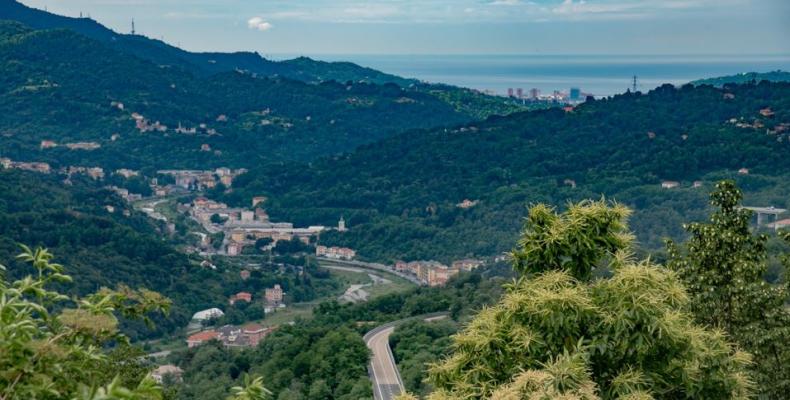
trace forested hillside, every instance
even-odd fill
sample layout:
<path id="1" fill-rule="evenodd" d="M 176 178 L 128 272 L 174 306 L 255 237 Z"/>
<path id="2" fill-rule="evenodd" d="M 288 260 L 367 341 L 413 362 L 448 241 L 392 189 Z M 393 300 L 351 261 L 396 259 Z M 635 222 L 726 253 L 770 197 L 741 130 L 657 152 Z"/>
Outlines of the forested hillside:
<path id="1" fill-rule="evenodd" d="M 362 83 L 344 84 L 329 82 L 316 85 L 280 78 L 257 78 L 235 71 L 201 78 L 177 68 L 158 65 L 113 50 L 69 30 L 33 31 L 14 23 L 0 23 L 0 130 L 4 137 L 0 149 L 1 154 L 16 159 L 134 168 L 145 166 L 154 168 L 224 166 L 253 166 L 262 161 L 303 160 L 347 150 L 408 128 L 435 126 L 472 120 L 469 116 L 431 95 L 404 90 L 393 84 L 381 86 Z M 94 142 L 102 147 L 91 151 L 74 151 L 63 147 L 64 142 Z M 39 149 L 41 140 L 52 140 L 62 146 L 50 149 Z M 143 133 L 135 126 L 138 121 L 150 128 Z M 176 133 L 179 124 L 184 130 Z"/>
<path id="2" fill-rule="evenodd" d="M 764 80 L 774 82 L 790 82 L 790 72 L 779 70 L 775 71 L 761 73 L 757 72 L 744 73 L 733 75 L 702 79 L 690 82 L 695 85 L 711 85 L 717 87 L 721 87 L 726 84 L 735 84 L 758 83 Z"/>
<path id="3" fill-rule="evenodd" d="M 281 285 L 296 302 L 314 300 L 317 291 L 332 289 L 333 282 L 325 272 L 318 274 L 313 266 L 305 266 L 303 274 L 294 270 L 278 273 L 272 271 L 255 271 L 247 282 L 242 282 L 237 269 L 226 268 L 221 263 L 216 270 L 199 267 L 200 259 L 192 259 L 176 250 L 165 229 L 145 215 L 134 210 L 120 198 L 86 177 L 72 176 L 68 185 L 63 183 L 64 176 L 49 175 L 0 169 L 0 259 L 6 266 L 11 279 L 29 272 L 22 262 L 13 260 L 20 251 L 20 244 L 46 247 L 56 254 L 56 262 L 67 266 L 67 273 L 77 278 L 73 283 L 63 285 L 63 290 L 70 294 L 86 295 L 104 287 L 114 288 L 119 285 L 157 291 L 173 300 L 173 307 L 169 316 L 157 319 L 157 330 L 151 331 L 138 322 L 128 322 L 124 329 L 136 340 L 140 335 L 157 336 L 186 326 L 195 311 L 227 304 L 227 297 L 243 289 L 260 291 L 276 283 Z"/>
<path id="4" fill-rule="evenodd" d="M 90 18 L 73 18 L 54 14 L 26 6 L 15 0 L 0 0 L 0 19 L 14 20 L 36 29 L 68 29 L 102 42 L 117 51 L 134 55 L 161 65 L 169 65 L 185 69 L 196 74 L 206 75 L 223 72 L 230 72 L 239 69 L 266 76 L 276 75 L 311 82 L 334 80 L 341 82 L 350 81 L 366 81 L 372 83 L 393 83 L 405 86 L 417 83 L 416 81 L 385 73 L 351 63 L 333 63 L 321 62 L 306 58 L 300 58 L 279 62 L 268 60 L 256 53 L 248 52 L 226 53 L 195 53 L 186 51 L 170 45 L 162 41 L 138 35 L 116 33 Z"/>
<path id="5" fill-rule="evenodd" d="M 568 201 L 605 196 L 635 208 L 632 225 L 643 249 L 659 249 L 665 237 L 683 237 L 681 222 L 700 219 L 706 211 L 706 192 L 716 180 L 733 176 L 747 192 L 746 201 L 758 205 L 788 206 L 790 188 L 783 183 L 790 168 L 788 132 L 790 125 L 790 84 L 765 82 L 757 85 L 728 86 L 721 90 L 709 86 L 673 88 L 669 84 L 647 93 L 626 94 L 603 100 L 589 101 L 568 113 L 557 109 L 516 114 L 452 128 L 412 131 L 364 147 L 352 153 L 301 166 L 265 166 L 239 178 L 234 192 L 227 195 L 229 202 L 246 203 L 253 194 L 269 193 L 271 214 L 299 222 L 317 220 L 330 225 L 342 213 L 351 225 L 350 233 L 325 235 L 322 240 L 356 247 L 364 257 L 383 260 L 425 258 L 447 259 L 471 255 L 490 255 L 511 249 L 528 203 L 543 202 L 561 207 Z M 661 181 L 678 181 L 678 188 L 662 189 Z"/>
<path id="6" fill-rule="evenodd" d="M 304 57 L 280 61 L 272 61 L 252 52 L 220 53 L 196 53 L 186 51 L 162 41 L 139 35 L 117 33 L 89 18 L 71 18 L 28 7 L 15 0 L 0 0 L 0 20 L 16 21 L 33 28 L 42 30 L 67 29 L 100 42 L 112 50 L 160 65 L 181 69 L 198 76 L 202 76 L 241 71 L 260 77 L 285 78 L 315 84 L 331 81 L 397 85 L 407 90 L 428 94 L 463 112 L 478 118 L 484 118 L 493 114 L 503 115 L 528 108 L 523 105 L 506 98 L 486 95 L 470 89 L 438 84 L 431 84 L 386 73 L 348 62 L 326 62 Z"/>

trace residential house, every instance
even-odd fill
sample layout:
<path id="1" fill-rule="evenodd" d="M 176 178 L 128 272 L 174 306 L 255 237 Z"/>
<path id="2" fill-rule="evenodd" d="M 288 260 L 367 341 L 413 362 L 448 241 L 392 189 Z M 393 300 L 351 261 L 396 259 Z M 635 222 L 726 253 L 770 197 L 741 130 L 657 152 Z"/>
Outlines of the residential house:
<path id="1" fill-rule="evenodd" d="M 459 270 L 454 268 L 447 268 L 446 266 L 443 268 L 432 268 L 428 270 L 427 283 L 430 287 L 440 286 L 444 286 L 452 276 L 458 275 Z"/>
<path id="2" fill-rule="evenodd" d="M 40 144 L 40 148 L 42 149 L 46 149 L 53 148 L 57 147 L 57 143 L 53 141 L 49 140 L 42 140 Z"/>
<path id="3" fill-rule="evenodd" d="M 16 168 L 22 170 L 43 173 L 51 173 L 51 168 L 48 163 L 38 162 L 19 162 L 17 163 L 12 163 L 11 165 Z"/>
<path id="4" fill-rule="evenodd" d="M 95 142 L 79 142 L 75 143 L 67 143 L 65 146 L 71 150 L 85 150 L 89 151 L 97 149 L 101 147 L 101 145 Z"/>
<path id="5" fill-rule="evenodd" d="M 249 304 L 252 300 L 252 294 L 248 292 L 239 292 L 229 298 L 229 303 L 232 305 L 239 301 L 243 301 Z"/>
<path id="6" fill-rule="evenodd" d="M 183 370 L 176 366 L 171 364 L 167 364 L 158 367 L 151 372 L 151 376 L 153 380 L 159 384 L 162 384 L 165 376 L 170 375 L 175 382 L 183 382 Z"/>
<path id="7" fill-rule="evenodd" d="M 122 176 L 127 179 L 131 178 L 132 177 L 138 176 L 139 173 L 136 171 L 124 168 L 115 171 L 115 174 Z"/>
<path id="8" fill-rule="evenodd" d="M 266 288 L 264 293 L 265 297 L 266 303 L 270 305 L 280 305 L 283 301 L 283 290 L 279 284 L 275 284 L 272 288 Z"/>
<path id="9" fill-rule="evenodd" d="M 213 330 L 208 330 L 206 331 L 198 332 L 188 337 L 186 341 L 189 349 L 203 344 L 211 340 L 218 340 L 220 336 L 218 332 Z"/>
<path id="10" fill-rule="evenodd" d="M 661 187 L 665 189 L 671 189 L 679 187 L 680 183 L 676 181 L 664 181 L 661 183 Z"/>
<path id="11" fill-rule="evenodd" d="M 224 316 L 224 313 L 220 309 L 216 308 L 211 308 L 197 312 L 193 315 L 192 320 L 199 321 L 205 321 Z"/>
<path id="12" fill-rule="evenodd" d="M 775 221 L 777 222 L 767 224 L 767 227 L 777 230 L 782 229 L 786 229 L 790 228 L 790 219 L 782 219 L 782 220 Z"/>
<path id="13" fill-rule="evenodd" d="M 355 257 L 356 253 L 353 249 L 347 248 L 336 247 L 316 246 L 316 256 L 329 258 L 336 259 L 351 260 Z"/>
<path id="14" fill-rule="evenodd" d="M 237 256 L 241 254 L 244 248 L 244 244 L 242 243 L 236 242 L 232 242 L 227 245 L 226 252 L 228 256 Z"/>
<path id="15" fill-rule="evenodd" d="M 259 204 L 264 203 L 267 199 L 267 197 L 263 196 L 257 196 L 252 198 L 252 206 L 253 208 L 257 206 Z"/>
<path id="16" fill-rule="evenodd" d="M 457 208 L 467 209 L 471 208 L 477 205 L 479 203 L 478 199 L 473 201 L 468 199 L 464 199 L 461 203 L 456 204 Z"/>
<path id="17" fill-rule="evenodd" d="M 263 338 L 274 330 L 273 328 L 266 328 L 258 324 L 253 323 L 249 323 L 242 326 L 242 335 L 246 337 L 248 341 L 248 345 L 251 347 L 257 347 L 259 343 Z"/>
<path id="18" fill-rule="evenodd" d="M 451 264 L 451 268 L 461 271 L 465 271 L 469 272 L 477 268 L 483 264 L 483 261 L 474 259 L 464 259 L 455 261 Z"/>

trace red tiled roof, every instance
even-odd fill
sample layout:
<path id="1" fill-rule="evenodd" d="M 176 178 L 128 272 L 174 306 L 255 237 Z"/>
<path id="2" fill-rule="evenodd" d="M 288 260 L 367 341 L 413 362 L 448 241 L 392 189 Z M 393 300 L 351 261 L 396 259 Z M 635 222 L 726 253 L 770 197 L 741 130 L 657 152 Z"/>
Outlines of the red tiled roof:
<path id="1" fill-rule="evenodd" d="M 250 324 L 246 324 L 242 327 L 243 331 L 248 332 L 257 332 L 265 329 L 263 326 L 255 323 L 248 323 Z"/>
<path id="2" fill-rule="evenodd" d="M 207 341 L 218 338 L 219 336 L 218 332 L 211 330 L 207 331 L 199 332 L 188 337 L 187 340 L 189 342 L 202 342 Z"/>

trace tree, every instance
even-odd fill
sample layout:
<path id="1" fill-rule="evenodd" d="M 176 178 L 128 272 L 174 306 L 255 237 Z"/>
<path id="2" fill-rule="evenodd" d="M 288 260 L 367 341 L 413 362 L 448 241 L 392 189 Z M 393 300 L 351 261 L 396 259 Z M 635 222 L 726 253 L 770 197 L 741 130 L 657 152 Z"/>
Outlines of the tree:
<path id="1" fill-rule="evenodd" d="M 740 207 L 742 194 L 732 181 L 724 181 L 716 184 L 716 189 L 711 195 L 711 204 L 718 209 L 712 215 L 709 223 L 695 223 L 684 226 L 691 236 L 681 248 L 669 240 L 670 267 L 683 279 L 691 296 L 691 310 L 699 323 L 723 330 L 744 349 L 754 356 L 754 376 L 760 393 L 772 399 L 785 398 L 790 391 L 790 314 L 784 305 L 788 297 L 787 285 L 770 285 L 763 279 L 767 269 L 766 235 L 753 235 L 749 228 L 752 212 Z"/>
<path id="2" fill-rule="evenodd" d="M 210 222 L 214 224 L 222 224 L 224 221 L 224 219 L 218 214 L 215 213 L 210 216 Z"/>
<path id="3" fill-rule="evenodd" d="M 244 386 L 237 386 L 232 388 L 231 391 L 235 394 L 228 399 L 231 400 L 266 400 L 271 398 L 271 392 L 264 387 L 262 378 L 260 377 L 251 378 L 249 375 L 245 375 L 244 380 Z"/>
<path id="4" fill-rule="evenodd" d="M 572 205 L 560 216 L 546 206 L 535 206 L 530 210 L 525 229 L 514 255 L 514 266 L 522 275 L 507 287 L 504 297 L 496 304 L 483 310 L 453 340 L 451 355 L 430 367 L 429 380 L 437 389 L 430 399 L 674 399 L 681 398 L 740 399 L 749 397 L 750 387 L 746 369 L 750 356 L 729 345 L 721 332 L 708 330 L 694 323 L 691 316 L 683 311 L 690 300 L 675 274 L 646 260 L 637 262 L 630 257 L 630 236 L 625 222 L 629 212 L 626 208 L 601 201 Z M 600 267 L 611 269 L 611 277 L 595 278 L 591 272 Z"/>
<path id="5" fill-rule="evenodd" d="M 119 332 L 117 314 L 126 318 L 142 319 L 150 324 L 149 314 L 169 311 L 170 301 L 158 294 L 144 289 L 134 290 L 123 286 L 115 290 L 103 289 L 89 297 L 72 299 L 50 288 L 50 286 L 72 282 L 62 265 L 51 262 L 53 255 L 43 248 L 34 250 L 22 245 L 23 251 L 17 258 L 32 266 L 37 273 L 12 282 L 7 282 L 4 275 L 5 267 L 0 265 L 0 400 L 55 399 L 94 400 L 159 400 L 163 398 L 162 390 L 148 375 L 148 369 L 140 363 L 141 351 L 129 346 L 128 338 Z M 266 400 L 271 393 L 262 385 L 262 379 L 246 376 L 243 387 L 234 387 L 232 400 Z M 109 351 L 103 350 L 113 345 L 117 346 Z"/>
<path id="6" fill-rule="evenodd" d="M 116 369 L 125 362 L 117 358 L 121 353 L 109 358 L 102 348 L 114 342 L 125 343 L 128 339 L 119 332 L 117 314 L 134 318 L 145 318 L 148 313 L 167 310 L 170 302 L 155 292 L 122 287 L 117 290 L 102 289 L 96 294 L 80 299 L 71 299 L 49 288 L 55 284 L 71 282 L 71 278 L 64 274 L 64 267 L 51 261 L 53 257 L 47 250 L 23 247 L 23 251 L 18 258 L 35 268 L 35 274 L 13 282 L 7 282 L 4 277 L 0 281 L 0 372 L 0 400 L 64 398 L 86 400 L 112 399 L 137 400 L 161 399 L 161 391 L 149 377 L 132 374 L 137 377 L 129 390 L 120 383 L 130 376 L 107 378 L 106 371 Z M 135 362 L 133 358 L 126 361 Z"/>

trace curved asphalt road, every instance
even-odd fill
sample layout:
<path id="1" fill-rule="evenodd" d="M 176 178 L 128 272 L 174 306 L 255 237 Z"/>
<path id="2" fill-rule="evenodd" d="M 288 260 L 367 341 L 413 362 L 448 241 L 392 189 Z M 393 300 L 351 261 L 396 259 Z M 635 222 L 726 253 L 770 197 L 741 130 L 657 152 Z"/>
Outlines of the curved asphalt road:
<path id="1" fill-rule="evenodd" d="M 373 385 L 374 400 L 391 400 L 405 391 L 403 383 L 389 344 L 389 338 L 397 326 L 404 322 L 415 319 L 422 319 L 426 321 L 431 321 L 441 319 L 446 317 L 448 313 L 437 313 L 428 315 L 401 320 L 389 323 L 378 327 L 367 333 L 364 337 L 367 346 L 372 352 L 372 357 L 368 368 L 371 381 Z"/>

